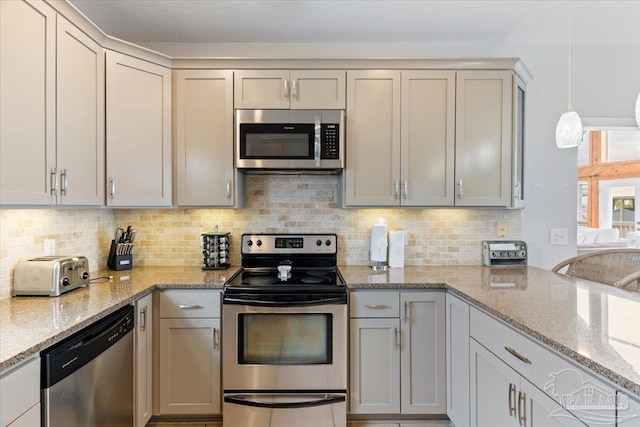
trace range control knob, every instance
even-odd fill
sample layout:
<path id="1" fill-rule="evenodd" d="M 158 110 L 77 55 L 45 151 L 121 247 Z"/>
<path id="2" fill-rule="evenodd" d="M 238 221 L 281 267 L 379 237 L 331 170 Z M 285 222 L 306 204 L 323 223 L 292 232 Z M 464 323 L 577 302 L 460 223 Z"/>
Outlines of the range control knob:
<path id="1" fill-rule="evenodd" d="M 327 239 L 325 243 L 327 245 L 325 246 L 330 246 L 331 244 L 331 240 Z"/>
<path id="2" fill-rule="evenodd" d="M 262 242 L 261 240 L 257 240 L 256 244 L 258 247 L 262 246 Z"/>
<path id="3" fill-rule="evenodd" d="M 247 243 L 247 244 L 250 248 L 253 244 L 253 241 L 252 240 L 248 240 Z"/>
<path id="4" fill-rule="evenodd" d="M 319 238 L 316 242 L 317 247 L 318 246 L 321 246 L 322 244 L 322 242 Z"/>
<path id="5" fill-rule="evenodd" d="M 61 286 L 65 287 L 70 285 L 71 283 L 69 279 L 69 278 L 64 277 L 66 278 L 61 279 Z"/>

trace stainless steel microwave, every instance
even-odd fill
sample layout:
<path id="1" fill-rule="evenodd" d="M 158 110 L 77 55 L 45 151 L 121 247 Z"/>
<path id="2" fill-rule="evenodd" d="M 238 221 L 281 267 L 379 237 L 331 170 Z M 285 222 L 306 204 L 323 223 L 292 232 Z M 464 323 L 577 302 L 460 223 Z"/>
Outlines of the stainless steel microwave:
<path id="1" fill-rule="evenodd" d="M 340 173 L 344 166 L 344 110 L 235 110 L 236 134 L 235 159 L 237 168 L 246 173 Z"/>

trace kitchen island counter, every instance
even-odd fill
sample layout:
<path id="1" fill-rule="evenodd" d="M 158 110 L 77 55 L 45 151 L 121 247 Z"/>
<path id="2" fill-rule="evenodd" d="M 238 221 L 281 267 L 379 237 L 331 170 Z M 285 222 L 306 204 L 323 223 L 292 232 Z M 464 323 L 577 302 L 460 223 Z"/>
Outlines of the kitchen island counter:
<path id="1" fill-rule="evenodd" d="M 119 271 L 103 270 L 92 273 L 92 278 L 110 275 L 112 280 L 101 279 L 93 282 L 88 286 L 71 291 L 58 297 L 27 296 L 6 298 L 0 301 L 0 372 L 76 332 L 125 305 L 133 302 L 156 289 L 191 289 L 221 289 L 225 282 L 238 271 L 238 266 L 223 270 L 204 270 L 200 267 L 189 267 L 136 267 L 130 270 Z"/>
<path id="2" fill-rule="evenodd" d="M 350 290 L 400 289 L 408 291 L 418 289 L 445 289 L 502 320 L 531 337 L 636 395 L 640 395 L 640 329 L 638 322 L 640 311 L 640 293 L 579 279 L 570 278 L 541 269 L 530 267 L 491 268 L 480 266 L 413 266 L 376 273 L 366 266 L 341 266 L 340 270 Z"/>

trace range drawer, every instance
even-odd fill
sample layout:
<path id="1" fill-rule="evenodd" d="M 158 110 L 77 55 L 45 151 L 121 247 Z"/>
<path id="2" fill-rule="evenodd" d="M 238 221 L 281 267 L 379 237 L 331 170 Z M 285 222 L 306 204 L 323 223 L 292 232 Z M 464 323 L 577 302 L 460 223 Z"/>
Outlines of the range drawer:
<path id="1" fill-rule="evenodd" d="M 355 291 L 350 293 L 350 318 L 395 318 L 399 317 L 399 308 L 400 304 L 399 299 L 399 292 L 379 291 Z"/>
<path id="2" fill-rule="evenodd" d="M 12 422 L 39 402 L 40 398 L 40 358 L 36 358 L 8 372 L 7 374 L 0 377 L 0 425 L 5 426 Z"/>
<path id="3" fill-rule="evenodd" d="M 219 290 L 168 290 L 159 292 L 159 318 L 219 318 L 221 311 L 220 305 L 221 301 L 220 297 L 221 293 Z"/>
<path id="4" fill-rule="evenodd" d="M 570 411 L 579 417 L 582 409 L 574 412 L 568 403 L 574 398 L 580 399 L 585 390 L 593 390 L 595 402 L 602 402 L 615 401 L 615 391 L 585 369 L 571 362 L 551 349 L 539 344 L 502 322 L 477 309 L 472 307 L 470 311 L 470 335 L 477 341 L 532 383 Z M 615 417 L 615 407 L 603 408 L 598 407 L 597 412 L 598 419 L 614 421 Z M 603 425 L 612 425 L 607 423 L 603 421 Z"/>

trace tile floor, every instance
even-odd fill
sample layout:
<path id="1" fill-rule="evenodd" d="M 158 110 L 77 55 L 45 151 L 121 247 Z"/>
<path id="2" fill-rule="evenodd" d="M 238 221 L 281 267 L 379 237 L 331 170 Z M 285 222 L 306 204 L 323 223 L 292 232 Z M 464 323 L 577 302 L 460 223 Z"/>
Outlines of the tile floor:
<path id="1" fill-rule="evenodd" d="M 454 427 L 447 421 L 404 421 L 400 422 L 378 421 L 360 421 L 356 422 L 348 423 L 348 427 Z M 145 427 L 222 427 L 222 424 L 154 424 L 150 423 Z"/>

